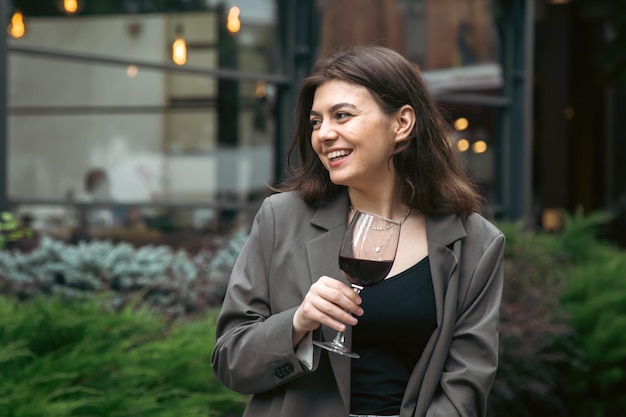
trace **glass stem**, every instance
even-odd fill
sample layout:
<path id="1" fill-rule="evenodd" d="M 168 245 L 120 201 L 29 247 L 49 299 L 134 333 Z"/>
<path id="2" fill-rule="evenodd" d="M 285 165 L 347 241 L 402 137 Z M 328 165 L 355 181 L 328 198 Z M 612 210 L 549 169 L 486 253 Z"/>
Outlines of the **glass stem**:
<path id="1" fill-rule="evenodd" d="M 342 346 L 344 342 L 345 338 L 345 333 L 343 332 L 338 332 L 332 342 L 333 345 Z"/>
<path id="2" fill-rule="evenodd" d="M 343 346 L 345 339 L 345 332 L 340 331 L 342 332 L 338 332 L 334 339 L 332 343 L 334 345 Z M 359 294 L 364 287 L 355 284 L 351 284 L 351 288 L 355 291 L 355 293 Z"/>
<path id="3" fill-rule="evenodd" d="M 360 294 L 361 290 L 365 287 L 354 284 L 351 284 L 352 289 L 356 292 L 354 293 Z"/>

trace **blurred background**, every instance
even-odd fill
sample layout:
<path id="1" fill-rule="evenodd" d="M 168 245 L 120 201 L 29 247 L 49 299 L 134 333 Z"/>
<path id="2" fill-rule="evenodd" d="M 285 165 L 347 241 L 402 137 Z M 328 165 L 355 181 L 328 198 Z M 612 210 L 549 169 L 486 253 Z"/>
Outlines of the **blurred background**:
<path id="1" fill-rule="evenodd" d="M 486 198 L 485 214 L 494 219 L 519 220 L 530 226 L 553 230 L 562 227 L 562 210 L 624 209 L 626 197 L 626 147 L 619 125 L 624 115 L 626 69 L 623 2 L 578 0 L 295 0 L 7 0 L 0 3 L 0 15 L 8 28 L 0 36 L 0 206 L 13 212 L 39 233 L 72 242 L 96 236 L 129 241 L 194 245 L 194 238 L 248 226 L 268 187 L 283 179 L 286 148 L 291 139 L 293 103 L 299 81 L 306 76 L 315 58 L 347 43 L 372 43 L 392 47 L 417 64 L 454 130 L 455 147 Z M 623 240 L 623 229 L 612 238 Z"/>

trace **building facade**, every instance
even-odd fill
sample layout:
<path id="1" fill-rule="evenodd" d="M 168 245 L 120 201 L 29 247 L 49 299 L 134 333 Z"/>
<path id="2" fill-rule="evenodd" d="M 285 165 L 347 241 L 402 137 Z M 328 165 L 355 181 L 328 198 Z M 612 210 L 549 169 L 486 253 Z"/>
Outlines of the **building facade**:
<path id="1" fill-rule="evenodd" d="M 244 0 L 40 1 L 14 0 L 0 4 L 0 15 L 8 25 L 0 46 L 0 109 L 2 114 L 0 128 L 0 204 L 30 221 L 41 232 L 68 240 L 78 230 L 91 235 L 120 238 L 179 230 L 202 233 L 246 227 L 269 188 L 285 177 L 285 153 L 291 138 L 293 104 L 299 83 L 317 57 L 349 43 L 384 44 L 402 53 L 419 67 L 454 131 L 453 144 L 486 198 L 485 212 L 489 217 L 541 224 L 544 209 L 569 208 L 579 199 L 591 208 L 605 207 L 624 190 L 624 180 L 614 178 L 622 146 L 614 139 L 617 118 L 606 117 L 601 152 L 581 137 L 575 140 L 582 152 L 577 159 L 552 157 L 559 148 L 572 146 L 568 135 L 584 131 L 570 130 L 572 83 L 559 75 L 572 73 L 567 47 L 565 59 L 554 53 L 562 45 L 569 45 L 573 31 L 549 37 L 551 25 L 564 24 L 562 14 L 574 20 L 573 5 L 526 0 Z M 572 164 L 595 176 L 598 166 L 610 162 L 599 178 L 605 191 L 596 190 L 587 176 L 572 177 Z M 624 94 L 615 88 L 600 100 L 615 111 Z M 588 150 L 595 155 L 592 163 L 585 158 Z M 548 117 L 561 111 L 565 118 Z"/>

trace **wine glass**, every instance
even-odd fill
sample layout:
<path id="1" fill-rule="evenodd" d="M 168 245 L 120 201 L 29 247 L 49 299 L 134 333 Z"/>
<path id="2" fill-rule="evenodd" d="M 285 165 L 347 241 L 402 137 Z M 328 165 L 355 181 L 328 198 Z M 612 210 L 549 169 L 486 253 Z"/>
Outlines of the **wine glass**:
<path id="1" fill-rule="evenodd" d="M 358 294 L 366 286 L 370 286 L 383 281 L 391 269 L 396 255 L 400 233 L 401 223 L 373 214 L 360 211 L 356 211 L 344 236 L 339 255 L 339 266 L 344 276 L 350 283 L 352 288 Z M 339 332 L 332 341 L 325 342 L 313 341 L 314 344 L 332 352 L 352 358 L 359 358 L 359 355 L 349 350 L 344 344 L 344 332 Z"/>

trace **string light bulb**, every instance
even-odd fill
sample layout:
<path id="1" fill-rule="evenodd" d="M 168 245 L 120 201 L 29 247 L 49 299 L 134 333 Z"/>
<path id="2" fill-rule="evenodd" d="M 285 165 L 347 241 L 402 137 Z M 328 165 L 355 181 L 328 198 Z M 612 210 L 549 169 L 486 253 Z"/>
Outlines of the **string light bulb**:
<path id="1" fill-rule="evenodd" d="M 26 29 L 23 15 L 20 11 L 16 11 L 12 16 L 9 24 L 7 28 L 8 34 L 15 39 L 21 38 L 26 34 Z"/>
<path id="2" fill-rule="evenodd" d="M 63 0 L 63 9 L 65 13 L 72 15 L 77 13 L 79 8 L 78 0 Z"/>
<path id="3" fill-rule="evenodd" d="M 185 64 L 187 60 L 187 48 L 185 40 L 181 35 L 174 40 L 172 48 L 172 59 L 174 63 L 181 66 Z"/>
<path id="4" fill-rule="evenodd" d="M 232 6 L 229 10 L 227 17 L 227 24 L 226 26 L 228 31 L 233 34 L 239 32 L 241 27 L 241 23 L 239 18 L 240 14 L 240 9 L 236 6 Z"/>
<path id="5" fill-rule="evenodd" d="M 177 25 L 176 30 L 176 37 L 172 45 L 172 59 L 175 64 L 182 66 L 187 62 L 187 45 L 185 40 L 182 34 L 182 27 L 179 25 Z"/>
<path id="6" fill-rule="evenodd" d="M 474 153 L 479 154 L 486 152 L 488 148 L 488 146 L 486 142 L 482 140 L 478 140 L 472 144 L 472 150 Z"/>
<path id="7" fill-rule="evenodd" d="M 462 131 L 468 128 L 469 124 L 468 120 L 462 116 L 454 121 L 454 126 L 455 130 L 460 131 Z"/>
<path id="8" fill-rule="evenodd" d="M 457 148 L 459 152 L 466 152 L 470 147 L 470 143 L 468 139 L 462 138 L 457 143 Z"/>

